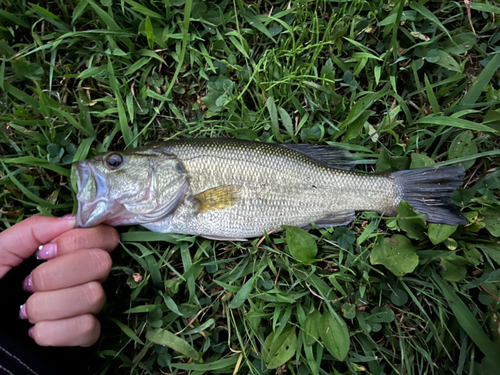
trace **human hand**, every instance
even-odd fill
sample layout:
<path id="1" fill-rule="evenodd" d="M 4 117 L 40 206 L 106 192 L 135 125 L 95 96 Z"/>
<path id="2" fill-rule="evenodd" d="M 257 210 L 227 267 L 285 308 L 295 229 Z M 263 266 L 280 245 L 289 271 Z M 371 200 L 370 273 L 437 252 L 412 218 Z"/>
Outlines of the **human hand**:
<path id="1" fill-rule="evenodd" d="M 41 346 L 90 346 L 96 342 L 100 334 L 100 325 L 95 316 L 103 307 L 105 300 L 105 295 L 100 283 L 109 275 L 112 263 L 109 253 L 118 245 L 119 235 L 114 228 L 103 225 L 87 229 L 74 229 L 75 221 L 73 217 L 58 218 L 38 216 L 33 216 L 0 233 L 0 279 L 12 268 L 19 265 L 22 261 L 35 253 L 39 259 L 49 260 L 36 268 L 23 282 L 23 288 L 28 292 L 33 293 L 20 308 L 20 317 L 34 324 L 28 333 Z"/>

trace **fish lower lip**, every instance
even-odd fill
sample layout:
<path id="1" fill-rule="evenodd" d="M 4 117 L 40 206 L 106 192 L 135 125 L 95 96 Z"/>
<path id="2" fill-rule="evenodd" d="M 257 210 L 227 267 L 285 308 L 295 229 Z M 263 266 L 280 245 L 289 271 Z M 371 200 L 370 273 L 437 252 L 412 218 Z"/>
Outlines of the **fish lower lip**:
<path id="1" fill-rule="evenodd" d="M 75 173 L 77 188 L 77 192 L 78 207 L 76 221 L 76 227 L 85 227 L 85 220 L 83 220 L 84 203 L 78 198 L 83 188 L 87 183 L 90 176 L 90 172 L 87 166 L 82 162 L 77 162 L 73 164 Z"/>
<path id="2" fill-rule="evenodd" d="M 81 191 L 86 184 L 90 175 L 90 172 L 87 166 L 83 165 L 82 166 L 82 162 L 78 162 L 73 164 L 75 172 L 77 187 L 77 193 Z"/>
<path id="3" fill-rule="evenodd" d="M 96 225 L 97 224 L 94 215 L 100 203 L 103 203 L 104 199 L 100 199 L 97 195 L 98 191 L 94 191 L 94 189 L 89 190 L 89 186 L 92 178 L 94 181 L 94 187 L 95 189 L 95 177 L 91 167 L 87 161 L 81 161 L 73 164 L 75 172 L 77 187 L 77 191 L 78 209 L 76 217 L 76 226 L 83 228 Z"/>

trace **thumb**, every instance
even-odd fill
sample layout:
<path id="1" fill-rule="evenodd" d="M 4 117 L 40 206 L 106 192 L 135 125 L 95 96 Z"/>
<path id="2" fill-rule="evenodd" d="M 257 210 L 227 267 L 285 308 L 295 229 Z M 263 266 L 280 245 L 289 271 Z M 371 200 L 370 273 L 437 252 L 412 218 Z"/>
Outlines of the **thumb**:
<path id="1" fill-rule="evenodd" d="M 12 268 L 19 265 L 25 259 L 29 257 L 36 251 L 39 246 L 47 243 L 63 233 L 75 227 L 75 219 L 72 217 L 67 217 L 59 218 L 39 216 L 33 216 L 25 220 L 0 233 L 0 279 Z"/>

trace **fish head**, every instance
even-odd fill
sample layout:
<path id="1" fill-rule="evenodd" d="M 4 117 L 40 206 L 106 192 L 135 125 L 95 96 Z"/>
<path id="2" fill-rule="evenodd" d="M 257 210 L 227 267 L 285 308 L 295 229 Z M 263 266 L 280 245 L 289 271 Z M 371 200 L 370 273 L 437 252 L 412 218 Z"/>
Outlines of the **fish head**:
<path id="1" fill-rule="evenodd" d="M 154 149 L 145 149 L 117 152 L 106 152 L 84 161 L 80 161 L 73 164 L 76 176 L 78 191 L 77 195 L 78 207 L 76 222 L 77 227 L 92 227 L 102 223 L 110 225 L 128 225 L 148 223 L 156 221 L 172 213 L 184 198 L 188 187 L 187 174 L 182 164 L 174 155 Z"/>

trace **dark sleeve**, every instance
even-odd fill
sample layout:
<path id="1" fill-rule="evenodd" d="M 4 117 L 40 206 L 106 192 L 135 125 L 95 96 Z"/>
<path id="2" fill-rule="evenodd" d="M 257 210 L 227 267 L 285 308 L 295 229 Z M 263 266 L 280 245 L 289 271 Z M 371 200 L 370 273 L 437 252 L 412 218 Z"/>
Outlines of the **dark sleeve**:
<path id="1" fill-rule="evenodd" d="M 19 319 L 18 314 L 20 305 L 25 303 L 30 294 L 24 292 L 21 286 L 23 280 L 40 262 L 34 259 L 26 261 L 20 266 L 10 271 L 0 282 L 0 375 L 48 375 L 77 374 L 76 369 L 86 369 L 95 354 L 95 347 L 87 348 L 71 348 L 39 347 L 28 335 L 28 330 L 32 325 L 27 321 Z"/>

